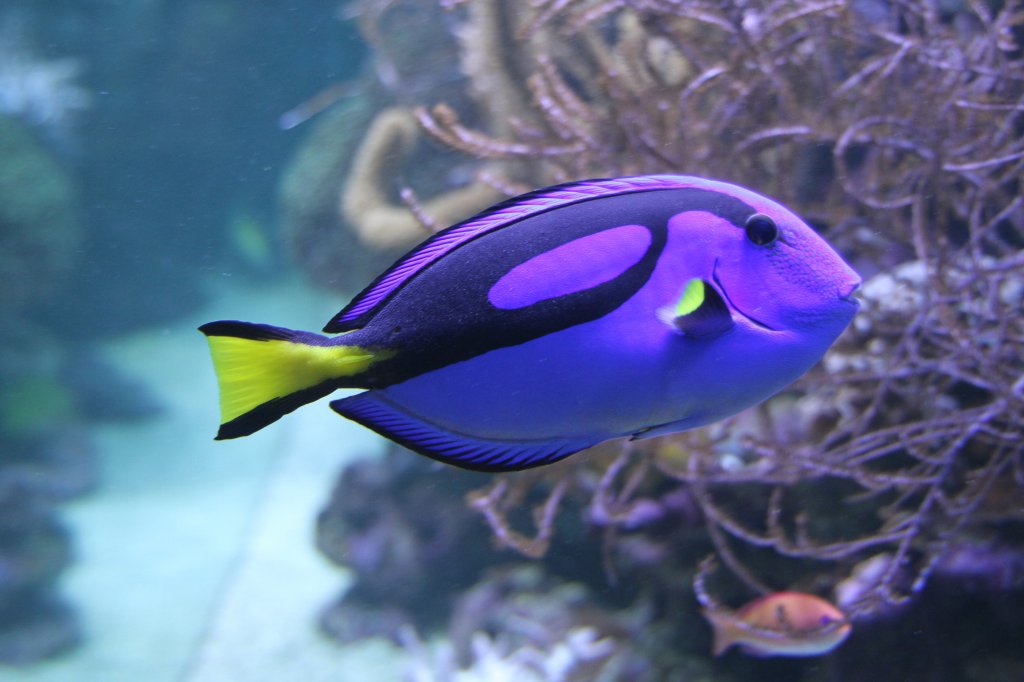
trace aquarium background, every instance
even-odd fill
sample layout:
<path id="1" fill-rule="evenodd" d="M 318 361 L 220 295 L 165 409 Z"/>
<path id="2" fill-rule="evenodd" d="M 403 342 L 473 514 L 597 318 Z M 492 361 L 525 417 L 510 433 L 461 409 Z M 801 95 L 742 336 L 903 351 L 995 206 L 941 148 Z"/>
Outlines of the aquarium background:
<path id="1" fill-rule="evenodd" d="M 1015 681 L 1024 679 L 1024 252 L 1024 67 L 1024 7 L 1018 2 L 844 0 L 721 3 L 600 0 L 377 0 L 265 3 L 236 0 L 7 0 L 0 10 L 0 680 L 584 680 Z M 401 450 L 317 403 L 246 439 L 216 443 L 217 389 L 199 323 L 236 318 L 315 330 L 416 241 L 507 196 L 571 179 L 667 172 L 719 177 L 763 191 L 802 213 L 864 276 L 862 312 L 818 368 L 768 403 L 712 427 L 631 446 L 609 444 L 548 468 L 495 476 L 445 467 Z M 827 656 L 802 659 L 710 656 L 711 631 L 700 610 L 737 608 L 762 593 L 811 592 L 839 604 L 854 623 L 851 638 Z"/>

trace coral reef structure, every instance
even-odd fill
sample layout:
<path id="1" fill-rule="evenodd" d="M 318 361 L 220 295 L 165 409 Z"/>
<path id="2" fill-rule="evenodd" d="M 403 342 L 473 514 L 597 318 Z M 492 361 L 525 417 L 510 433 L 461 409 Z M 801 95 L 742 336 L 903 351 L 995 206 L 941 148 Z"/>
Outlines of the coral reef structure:
<path id="1" fill-rule="evenodd" d="M 76 413 L 76 395 L 61 376 L 63 351 L 58 340 L 30 320 L 30 310 L 56 291 L 75 263 L 82 239 L 73 184 L 68 174 L 23 122 L 0 114 L 0 312 L 5 320 L 0 333 L 0 663 L 25 664 L 62 651 L 78 642 L 80 633 L 72 610 L 57 593 L 58 578 L 70 562 L 70 536 L 58 519 L 57 509 L 61 503 L 92 488 L 95 480 L 94 452 Z"/>
<path id="2" fill-rule="evenodd" d="M 845 670 L 864 666 L 841 652 L 896 645 L 884 632 L 921 622 L 916 614 L 944 612 L 966 586 L 1013 601 L 1021 590 L 1021 504 L 1024 476 L 1024 320 L 1021 315 L 1024 233 L 1022 103 L 1024 99 L 1024 10 L 1019 3 L 843 2 L 622 2 L 618 0 L 450 0 L 450 40 L 461 56 L 463 94 L 422 96 L 413 114 L 436 141 L 482 163 L 473 177 L 507 193 L 583 177 L 678 172 L 728 179 L 777 197 L 808 218 L 865 277 L 863 311 L 826 359 L 789 390 L 743 415 L 697 431 L 584 455 L 576 466 L 502 477 L 469 497 L 469 505 L 487 521 L 500 545 L 549 563 L 562 536 L 600 538 L 607 575 L 623 583 L 641 581 L 667 602 L 681 604 L 701 551 L 716 553 L 723 567 L 720 590 L 738 601 L 785 589 L 835 597 L 855 627 L 838 654 Z M 950 647 L 942 679 L 979 679 L 978 647 Z M 987 596 L 975 622 L 1009 623 Z M 659 610 L 650 621 L 686 630 L 692 626 L 678 615 Z M 536 531 L 521 533 L 523 510 L 536 507 Z M 1020 670 L 1020 655 L 1009 653 L 999 669 Z M 794 679 L 813 670 L 791 661 L 786 669 Z M 724 667 L 741 672 L 744 665 L 726 656 Z M 572 508 L 586 523 L 566 523 Z M 494 637 L 477 647 L 493 654 Z"/>
<path id="3" fill-rule="evenodd" d="M 0 245 L 0 310 L 9 312 L 40 301 L 43 297 L 56 291 L 63 278 L 69 274 L 82 242 L 82 231 L 78 220 L 76 191 L 69 175 L 35 138 L 26 124 L 0 114 Z"/>
<path id="4" fill-rule="evenodd" d="M 578 584 L 550 584 L 536 567 L 510 567 L 491 572 L 478 584 L 464 593 L 455 606 L 449 628 L 449 638 L 429 652 L 412 628 L 405 628 L 400 634 L 402 645 L 414 655 L 408 675 L 410 682 L 445 682 L 452 680 L 527 679 L 541 682 L 627 679 L 625 673 L 636 675 L 646 668 L 645 661 L 627 646 L 629 632 L 626 623 L 617 621 L 610 614 L 590 605 L 586 589 Z M 634 618 L 633 626 L 641 625 L 642 618 Z"/>
<path id="5" fill-rule="evenodd" d="M 63 652 L 80 641 L 82 635 L 73 608 L 59 595 L 59 580 L 72 561 L 72 538 L 60 519 L 59 506 L 97 487 L 96 457 L 88 426 L 92 420 L 115 420 L 151 417 L 160 407 L 136 382 L 119 375 L 75 337 L 55 335 L 37 320 L 36 309 L 57 296 L 79 260 L 83 241 L 76 187 L 70 174 L 38 138 L 39 131 L 21 120 L 0 114 L 0 314 L 5 319 L 0 331 L 0 663 L 22 665 Z M 2 64 L 0 68 L 0 108 L 7 106 L 5 71 L 18 65 Z"/>
<path id="6" fill-rule="evenodd" d="M 463 496 L 479 484 L 481 475 L 463 471 L 451 472 L 402 452 L 392 452 L 383 460 L 365 460 L 352 463 L 342 474 L 318 522 L 317 545 L 331 561 L 354 570 L 357 578 L 352 588 L 325 611 L 320 622 L 326 631 L 343 642 L 371 635 L 382 635 L 397 640 L 401 626 L 429 627 L 446 618 L 458 591 L 472 585 L 487 566 L 496 562 L 495 552 L 488 551 L 489 541 L 487 530 L 476 518 L 464 513 Z"/>
<path id="7" fill-rule="evenodd" d="M 429 233 L 424 227 L 431 225 L 446 226 L 472 214 L 478 209 L 491 203 L 499 197 L 495 189 L 479 181 L 432 198 L 421 206 L 393 205 L 380 188 L 386 187 L 396 165 L 401 164 L 419 136 L 419 128 L 413 115 L 403 108 L 397 107 L 378 112 L 355 159 L 342 193 L 341 210 L 363 242 L 378 249 L 397 248 L 420 241 Z"/>
<path id="8" fill-rule="evenodd" d="M 0 461 L 0 665 L 17 665 L 30 663 L 66 650 L 79 642 L 81 635 L 73 610 L 55 593 L 54 586 L 59 576 L 70 563 L 70 540 L 68 532 L 56 519 L 52 502 L 41 496 L 24 482 L 31 477 L 16 474 L 9 462 Z"/>
<path id="9" fill-rule="evenodd" d="M 868 304 L 835 356 L 793 390 L 750 415 L 646 449 L 660 474 L 691 486 L 723 558 L 752 587 L 764 588 L 734 553 L 730 541 L 791 556 L 852 564 L 878 553 L 892 552 L 892 563 L 875 591 L 855 609 L 865 614 L 918 588 L 933 564 L 957 539 L 973 533 L 973 513 L 994 489 L 1021 475 L 1021 362 L 1024 333 L 1019 323 L 1024 217 L 1018 191 L 1023 151 L 1017 111 L 1021 89 L 1020 8 L 1010 4 L 996 11 L 972 5 L 937 11 L 925 2 L 866 7 L 855 3 L 715 4 L 692 2 L 624 8 L 614 1 L 549 2 L 518 11 L 496 0 L 468 4 L 461 40 L 471 51 L 469 34 L 485 30 L 473 13 L 502 11 L 517 21 L 514 41 L 487 42 L 507 49 L 496 62 L 529 76 L 514 80 L 522 101 L 533 102 L 532 125 L 470 128 L 444 103 L 418 111 L 422 125 L 443 143 L 479 158 L 519 160 L 525 176 L 510 180 L 539 184 L 563 178 L 672 169 L 737 179 L 793 202 L 869 275 L 913 259 L 917 280 L 901 284 L 912 293 L 896 302 L 877 281 L 865 287 Z M 855 519 L 836 523 L 815 500 L 819 494 L 855 496 Z M 491 92 L 509 79 L 480 68 L 470 71 L 476 93 Z M 750 505 L 762 490 L 764 517 L 755 525 L 735 504 Z"/>

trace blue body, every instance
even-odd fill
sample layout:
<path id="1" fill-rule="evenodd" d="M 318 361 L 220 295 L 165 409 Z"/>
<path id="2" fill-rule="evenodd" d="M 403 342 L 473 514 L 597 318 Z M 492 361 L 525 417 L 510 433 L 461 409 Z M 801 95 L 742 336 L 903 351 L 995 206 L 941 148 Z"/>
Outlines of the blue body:
<path id="1" fill-rule="evenodd" d="M 338 352 L 373 357 L 370 366 L 350 374 L 326 375 L 318 383 L 271 399 L 223 423 L 218 438 L 249 434 L 296 408 L 344 386 L 369 390 L 330 404 L 337 412 L 425 455 L 463 467 L 486 470 L 522 469 L 551 462 L 616 436 L 647 437 L 700 426 L 731 415 L 780 391 L 818 361 L 851 320 L 858 307 L 851 295 L 861 280 L 800 218 L 772 200 L 734 185 L 686 176 L 663 175 L 587 181 L 544 189 L 510 200 L 432 237 L 394 264 L 329 322 L 324 332 L 345 334 L 335 338 L 247 323 L 221 322 L 203 326 L 206 335 L 339 347 Z"/>
<path id="2" fill-rule="evenodd" d="M 488 226 L 396 282 L 386 274 L 365 292 L 345 310 L 357 310 L 367 297 L 377 300 L 357 316 L 342 311 L 327 331 L 341 331 L 346 324 L 363 325 L 337 342 L 396 348 L 396 376 L 380 367 L 381 384 L 363 395 L 333 403 L 336 410 L 425 454 L 470 468 L 505 469 L 538 465 L 613 437 L 654 435 L 696 427 L 731 415 L 781 390 L 815 364 L 850 321 L 858 306 L 850 297 L 860 279 L 825 242 L 789 210 L 757 194 L 732 185 L 682 176 L 652 176 L 577 184 L 533 193 L 473 219 Z M 727 304 L 728 328 L 709 337 L 682 332 L 659 312 L 678 300 L 688 280 L 703 279 Z M 752 244 L 742 225 L 753 214 L 769 215 L 779 227 L 779 239 L 768 246 Z M 399 262 L 390 272 L 399 271 L 447 233 L 442 233 Z M 523 206 L 542 207 L 523 215 Z"/>

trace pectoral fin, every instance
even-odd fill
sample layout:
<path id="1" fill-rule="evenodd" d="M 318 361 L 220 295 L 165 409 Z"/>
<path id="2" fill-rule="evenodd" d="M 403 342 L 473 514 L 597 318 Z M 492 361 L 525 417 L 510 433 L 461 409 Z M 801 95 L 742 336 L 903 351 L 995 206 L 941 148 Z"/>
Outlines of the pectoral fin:
<path id="1" fill-rule="evenodd" d="M 688 336 L 699 339 L 708 339 L 722 334 L 734 327 L 734 321 L 727 305 L 719 293 L 702 279 L 692 279 L 687 284 L 679 300 L 672 309 L 663 311 L 663 317 L 679 331 Z"/>
<path id="2" fill-rule="evenodd" d="M 662 436 L 676 433 L 694 428 L 707 422 L 704 415 L 696 414 L 692 414 L 684 418 L 676 421 L 649 427 L 636 432 L 631 435 L 630 440 L 645 440 Z"/>

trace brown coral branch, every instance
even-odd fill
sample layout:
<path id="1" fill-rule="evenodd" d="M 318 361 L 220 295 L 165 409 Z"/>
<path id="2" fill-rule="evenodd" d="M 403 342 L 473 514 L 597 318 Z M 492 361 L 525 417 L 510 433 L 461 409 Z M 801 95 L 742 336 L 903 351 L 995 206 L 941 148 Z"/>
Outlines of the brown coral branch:
<path id="1" fill-rule="evenodd" d="M 419 135 L 415 118 L 405 108 L 384 109 L 377 115 L 357 153 L 341 194 L 341 211 L 363 242 L 378 248 L 399 248 L 423 239 L 429 233 L 424 225 L 449 224 L 470 216 L 498 198 L 490 187 L 480 181 L 431 198 L 417 211 L 391 202 L 386 189 L 394 180 L 396 172 L 413 147 Z"/>
<path id="2" fill-rule="evenodd" d="M 510 499 L 505 496 L 509 493 L 509 484 L 507 479 L 497 479 L 489 490 L 470 493 L 467 499 L 470 507 L 481 512 L 495 534 L 495 539 L 499 547 L 511 548 L 527 557 L 540 558 L 546 553 L 553 535 L 554 519 L 561 501 L 567 489 L 568 480 L 563 479 L 554 485 L 543 503 L 535 508 L 533 514 L 536 531 L 532 538 L 512 528 L 501 507 L 510 503 Z M 522 491 L 517 495 L 513 496 L 513 500 L 522 495 Z"/>
<path id="3" fill-rule="evenodd" d="M 540 156 L 563 156 L 582 152 L 585 148 L 582 143 L 566 145 L 542 145 L 507 142 L 471 129 L 462 125 L 455 111 L 446 105 L 437 105 L 430 110 L 420 107 L 415 110 L 415 116 L 423 128 L 440 142 L 450 147 L 479 158 L 505 159 L 518 157 L 529 158 Z"/>
<path id="4" fill-rule="evenodd" d="M 677 485 L 693 494 L 723 562 L 747 584 L 763 586 L 749 555 L 769 553 L 828 562 L 836 575 L 872 555 L 890 557 L 884 576 L 866 597 L 861 612 L 906 598 L 922 585 L 946 546 L 990 521 L 1017 512 L 992 502 L 1003 478 L 1023 479 L 1024 323 L 1018 313 L 1024 275 L 1020 126 L 1024 80 L 1019 41 L 1020 3 L 976 3 L 941 13 L 925 0 L 900 0 L 875 18 L 840 0 L 761 2 L 678 0 L 539 0 L 527 6 L 488 0 L 465 4 L 490 20 L 466 26 L 463 44 L 491 48 L 498 79 L 487 86 L 484 68 L 472 71 L 480 116 L 441 105 L 416 112 L 421 124 L 437 141 L 476 157 L 502 160 L 501 177 L 490 183 L 508 192 L 590 174 L 628 174 L 670 170 L 732 179 L 771 193 L 826 227 L 830 242 L 870 274 L 879 269 L 878 289 L 823 366 L 810 372 L 794 390 L 769 403 L 757 420 L 742 415 L 720 426 L 674 437 L 675 451 L 656 441 L 638 443 L 605 466 L 599 458 L 574 473 L 592 495 L 589 522 L 602 527 L 610 544 L 651 527 L 635 521 L 660 507 L 652 487 Z M 826 524 L 810 515 L 812 491 L 839 485 L 847 503 L 869 511 L 858 524 Z M 530 543 L 511 533 L 502 515 L 525 496 L 518 481 L 487 504 L 497 536 Z M 529 484 L 553 492 L 554 473 Z M 515 18 L 502 27 L 493 23 L 500 10 Z"/>

